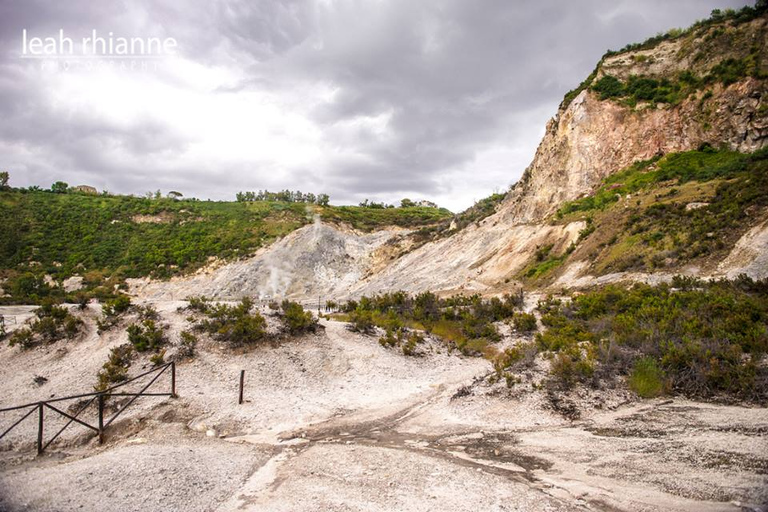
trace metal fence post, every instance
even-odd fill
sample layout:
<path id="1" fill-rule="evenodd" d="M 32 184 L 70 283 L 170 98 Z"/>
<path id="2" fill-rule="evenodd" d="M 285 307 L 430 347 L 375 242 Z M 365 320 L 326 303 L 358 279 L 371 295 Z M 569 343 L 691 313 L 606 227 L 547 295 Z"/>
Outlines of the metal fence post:
<path id="1" fill-rule="evenodd" d="M 177 397 L 176 390 L 176 373 L 175 362 L 171 362 L 171 395 L 174 399 L 175 398 Z"/>
<path id="2" fill-rule="evenodd" d="M 244 385 L 244 380 L 245 370 L 241 370 L 240 376 L 239 387 L 239 404 L 243 404 L 244 398 L 243 400 L 244 389 L 243 391 Z"/>
<path id="3" fill-rule="evenodd" d="M 44 403 L 40 402 L 38 406 L 38 428 L 37 447 L 37 451 L 38 455 L 43 454 L 43 442 L 44 420 Z"/>
<path id="4" fill-rule="evenodd" d="M 104 424 L 103 418 L 104 419 L 103 415 L 104 411 L 104 395 L 99 393 L 98 398 L 98 432 L 99 444 L 103 444 L 104 438 L 104 429 L 103 422 Z"/>

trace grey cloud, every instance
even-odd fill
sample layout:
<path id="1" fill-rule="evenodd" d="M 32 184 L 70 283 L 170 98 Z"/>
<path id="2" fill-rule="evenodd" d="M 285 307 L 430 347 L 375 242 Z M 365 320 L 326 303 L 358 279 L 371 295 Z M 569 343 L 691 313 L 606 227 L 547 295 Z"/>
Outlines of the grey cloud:
<path id="1" fill-rule="evenodd" d="M 0 62 L 0 112 L 6 121 L 0 129 L 0 140 L 15 146 L 26 145 L 53 162 L 15 162 L 30 178 L 51 180 L 55 161 L 57 176 L 93 176 L 117 191 L 129 192 L 166 186 L 204 197 L 232 197 L 236 189 L 320 186 L 337 198 L 353 201 L 375 196 L 396 200 L 403 195 L 455 195 L 455 204 L 469 205 L 461 184 L 449 182 L 484 149 L 496 147 L 520 148 L 521 160 L 510 163 L 497 185 L 504 187 L 519 176 L 533 153 L 547 115 L 553 115 L 564 93 L 579 84 L 604 52 L 707 16 L 711 8 L 740 7 L 748 2 L 731 0 L 629 1 L 532 2 L 439 0 L 377 2 L 288 0 L 248 2 L 65 2 L 21 1 L 0 3 L 0 39 L 5 55 Z M 149 117 L 128 128 L 114 126 L 92 111 L 63 116 L 50 108 L 46 84 L 31 83 L 12 55 L 22 28 L 51 32 L 59 28 L 82 30 L 113 25 L 125 31 L 142 31 L 178 38 L 181 53 L 205 66 L 232 67 L 247 73 L 244 82 L 211 94 L 235 94 L 248 89 L 267 90 L 276 95 L 293 93 L 305 85 L 322 84 L 337 90 L 333 100 L 310 109 L 308 116 L 323 131 L 326 145 L 347 150 L 324 156 L 313 169 L 282 169 L 283 181 L 277 179 L 271 165 L 263 162 L 231 162 L 222 154 L 221 164 L 192 169 L 176 160 L 188 143 L 174 126 Z M 349 122 L 382 115 L 391 116 L 382 136 L 362 127 L 355 133 Z M 148 162 L 153 154 L 155 169 L 134 169 L 132 161 Z M 125 162 L 120 154 L 137 155 Z"/>

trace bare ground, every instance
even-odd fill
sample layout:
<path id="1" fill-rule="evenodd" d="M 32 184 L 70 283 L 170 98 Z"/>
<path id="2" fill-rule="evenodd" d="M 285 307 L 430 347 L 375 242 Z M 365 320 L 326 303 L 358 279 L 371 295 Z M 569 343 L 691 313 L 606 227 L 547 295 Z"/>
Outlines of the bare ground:
<path id="1" fill-rule="evenodd" d="M 430 345 L 423 357 L 411 358 L 380 346 L 375 338 L 349 333 L 341 323 L 326 321 L 320 334 L 236 354 L 211 342 L 201 346 L 197 359 L 178 364 L 178 399 L 144 398 L 112 427 L 102 447 L 82 427 L 72 428 L 41 457 L 33 456 L 36 421 L 26 420 L 11 441 L 0 440 L 0 510 L 278 510 L 410 510 L 414 511 L 505 510 L 758 510 L 768 502 L 768 417 L 767 409 L 697 403 L 679 399 L 638 401 L 621 390 L 580 391 L 562 399 L 580 410 L 581 418 L 571 422 L 558 413 L 547 394 L 526 386 L 506 387 L 483 380 L 490 370 L 487 361 L 450 354 L 437 344 Z M 0 347 L 0 406 L 42 399 L 55 392 L 61 395 L 86 391 L 111 346 L 124 342 L 124 327 L 102 338 L 89 331 L 81 340 L 24 352 Z M 158 304 L 173 340 L 185 325 L 185 315 L 171 302 Z M 237 406 L 237 375 L 246 369 L 246 404 Z M 31 381 L 43 368 L 49 381 L 41 386 Z M 0 416 L 0 429 L 10 420 Z"/>

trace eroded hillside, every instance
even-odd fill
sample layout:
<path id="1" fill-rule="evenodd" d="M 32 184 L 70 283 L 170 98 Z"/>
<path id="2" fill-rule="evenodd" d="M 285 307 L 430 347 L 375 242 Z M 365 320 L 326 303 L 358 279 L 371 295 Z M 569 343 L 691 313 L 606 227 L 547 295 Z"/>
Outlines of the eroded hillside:
<path id="1" fill-rule="evenodd" d="M 754 180 L 743 176 L 754 195 L 741 201 L 727 237 L 719 241 L 717 254 L 702 266 L 679 264 L 666 269 L 639 264 L 610 264 L 616 255 L 599 255 L 583 241 L 593 232 L 607 241 L 623 235 L 624 227 L 610 226 L 608 222 L 596 223 L 590 215 L 556 217 L 565 203 L 593 195 L 612 175 L 635 164 L 669 154 L 711 148 L 748 154 L 768 146 L 768 106 L 766 74 L 767 21 L 765 15 L 744 23 L 730 21 L 705 25 L 653 46 L 606 55 L 586 82 L 567 96 L 556 116 L 548 123 L 546 133 L 530 166 L 495 214 L 446 239 L 436 241 L 406 255 L 357 288 L 367 293 L 388 288 L 503 291 L 516 281 L 530 282 L 530 278 L 547 277 L 555 267 L 565 268 L 567 275 L 558 285 L 588 285 L 605 275 L 609 281 L 624 278 L 654 280 L 648 273 L 663 270 L 708 275 L 734 275 L 744 270 L 754 277 L 766 277 L 768 270 L 758 257 L 765 234 L 766 207 L 760 198 L 764 189 L 755 181 L 765 175 L 760 163 L 753 166 Z M 622 204 L 611 212 L 599 206 L 593 212 L 616 224 L 615 214 L 630 202 L 645 209 L 664 204 L 690 212 L 699 204 L 713 200 L 725 174 L 717 181 L 707 177 L 694 186 L 687 177 L 672 176 L 664 184 L 646 189 L 641 200 L 625 193 Z M 657 237 L 673 238 L 662 220 Z M 627 245 L 614 249 L 636 257 L 635 249 Z"/>

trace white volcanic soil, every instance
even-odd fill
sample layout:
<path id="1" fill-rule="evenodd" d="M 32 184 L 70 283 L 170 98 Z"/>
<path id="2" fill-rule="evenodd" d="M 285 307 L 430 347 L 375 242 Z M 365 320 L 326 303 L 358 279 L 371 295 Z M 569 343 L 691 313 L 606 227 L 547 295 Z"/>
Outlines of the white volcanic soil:
<path id="1" fill-rule="evenodd" d="M 0 511 L 294 510 L 339 511 L 581 510 L 682 511 L 758 510 L 768 499 L 768 409 L 708 404 L 679 399 L 640 401 L 624 390 L 576 390 L 561 401 L 580 410 L 580 419 L 568 420 L 555 410 L 544 391 L 533 389 L 544 373 L 535 369 L 513 388 L 486 382 L 492 370 L 487 360 L 451 354 L 436 341 L 427 341 L 419 358 L 381 347 L 376 338 L 349 332 L 343 323 L 323 319 L 320 333 L 240 352 L 203 340 L 194 359 L 177 363 L 177 398 L 149 397 L 139 399 L 108 431 L 102 447 L 84 427 L 70 426 L 43 456 L 35 457 L 36 415 L 31 416 L 0 443 Z M 125 342 L 125 324 L 99 338 L 95 332 L 96 307 L 84 313 L 88 326 L 81 339 L 26 351 L 0 346 L 0 407 L 89 391 L 110 348 Z M 189 327 L 182 302 L 157 302 L 173 344 L 178 342 L 178 331 Z M 246 370 L 245 404 L 237 405 L 239 370 Z M 64 424 L 51 413 L 46 413 L 47 437 Z M 0 416 L 0 432 L 19 416 L 4 414 Z M 139 358 L 130 371 L 136 375 L 149 365 Z M 33 383 L 35 375 L 49 379 L 44 385 Z M 169 380 L 162 376 L 158 389 L 167 389 Z M 85 410 L 83 416 L 93 422 L 94 410 Z M 517 342 L 511 332 L 502 344 Z"/>

